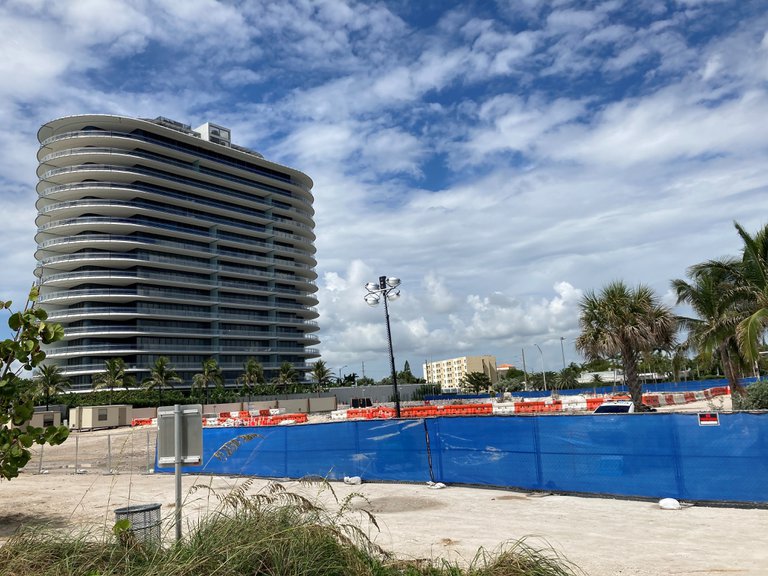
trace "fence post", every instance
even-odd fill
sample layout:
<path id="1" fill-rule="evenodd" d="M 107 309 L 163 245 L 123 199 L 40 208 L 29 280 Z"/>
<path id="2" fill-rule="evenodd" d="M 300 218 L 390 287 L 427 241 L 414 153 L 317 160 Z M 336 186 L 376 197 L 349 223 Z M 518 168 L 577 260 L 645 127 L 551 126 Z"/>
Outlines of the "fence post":
<path id="1" fill-rule="evenodd" d="M 75 437 L 75 474 L 79 474 L 79 435 Z"/>
<path id="2" fill-rule="evenodd" d="M 44 446 L 42 443 L 40 446 L 40 454 L 38 470 L 38 474 L 42 474 L 43 468 L 43 460 Z"/>
<path id="3" fill-rule="evenodd" d="M 152 472 L 150 461 L 150 434 L 148 429 L 146 432 L 146 470 L 148 474 Z"/>
<path id="4" fill-rule="evenodd" d="M 111 434 L 108 434 L 107 437 L 108 440 L 107 445 L 107 469 L 106 474 L 112 474 L 112 462 L 111 439 Z"/>

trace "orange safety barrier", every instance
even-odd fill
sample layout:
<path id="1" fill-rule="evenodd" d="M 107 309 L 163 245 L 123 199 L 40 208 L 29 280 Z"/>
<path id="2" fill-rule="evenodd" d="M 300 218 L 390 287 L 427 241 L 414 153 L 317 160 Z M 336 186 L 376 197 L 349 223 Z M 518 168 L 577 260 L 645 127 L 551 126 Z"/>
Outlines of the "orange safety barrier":
<path id="1" fill-rule="evenodd" d="M 588 398 L 587 401 L 587 410 L 591 411 L 595 409 L 599 406 L 604 402 L 604 398 Z"/>
<path id="2" fill-rule="evenodd" d="M 151 425 L 152 423 L 152 419 L 150 418 L 136 418 L 132 420 L 131 427 L 136 426 Z"/>
<path id="3" fill-rule="evenodd" d="M 651 406 L 656 407 L 660 406 L 660 401 L 658 396 L 656 395 L 644 395 L 642 398 L 642 402 L 647 405 Z"/>

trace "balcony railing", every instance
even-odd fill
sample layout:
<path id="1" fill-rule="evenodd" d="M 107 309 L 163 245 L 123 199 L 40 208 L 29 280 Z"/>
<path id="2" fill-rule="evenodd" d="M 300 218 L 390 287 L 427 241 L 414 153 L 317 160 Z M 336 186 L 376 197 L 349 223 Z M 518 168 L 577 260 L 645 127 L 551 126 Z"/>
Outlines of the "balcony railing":
<path id="1" fill-rule="evenodd" d="M 141 326 L 106 325 L 102 326 L 65 326 L 65 339 L 80 338 L 84 336 L 105 335 L 163 335 L 174 336 L 178 335 L 195 336 L 210 338 L 251 338 L 261 340 L 275 340 L 304 341 L 308 344 L 319 343 L 320 339 L 316 335 L 307 333 L 281 332 L 272 330 L 260 331 L 252 331 L 245 328 L 241 329 L 217 329 L 212 325 L 208 328 L 191 328 L 168 326 Z"/>
<path id="2" fill-rule="evenodd" d="M 201 319 L 218 318 L 235 319 L 240 321 L 257 323 L 265 325 L 284 324 L 296 324 L 314 328 L 318 326 L 317 322 L 311 320 L 257 316 L 232 312 L 220 311 L 216 314 L 209 311 L 185 310 L 172 310 L 155 307 L 129 307 L 114 306 L 110 307 L 83 308 L 60 310 L 47 310 L 49 321 L 62 322 L 69 318 L 84 318 L 91 317 L 101 319 L 111 317 L 147 317 L 151 316 L 190 319 L 200 318 Z"/>
<path id="3" fill-rule="evenodd" d="M 196 189 L 203 189 L 225 195 L 231 195 L 232 190 L 202 183 L 202 182 L 174 176 L 158 171 L 127 166 L 95 164 L 86 164 L 88 165 L 61 167 L 48 170 L 41 176 L 41 180 L 47 181 L 60 175 L 94 172 L 122 173 L 156 178 L 161 180 L 170 181 Z M 291 219 L 267 215 L 263 218 L 312 232 L 312 226 Z"/>
<path id="4" fill-rule="evenodd" d="M 39 242 L 38 249 L 46 249 L 51 247 L 81 243 L 95 244 L 109 242 L 138 244 L 186 250 L 210 256 L 220 256 L 258 263 L 270 266 L 274 265 L 307 270 L 313 270 L 312 266 L 299 262 L 283 260 L 279 258 L 239 252 L 233 249 L 219 248 L 171 240 L 163 240 L 141 236 L 100 234 L 81 234 L 54 238 Z M 128 219 L 85 217 L 59 220 L 46 224 L 38 229 L 44 231 L 63 226 L 89 224 L 119 224 L 139 226 L 151 226 L 147 224 Z M 186 232 L 183 228 L 169 225 L 154 226 L 155 227 Z"/>
<path id="5" fill-rule="evenodd" d="M 272 172 L 261 170 L 254 166 L 249 166 L 223 158 L 219 155 L 208 154 L 202 149 L 193 152 L 187 147 L 161 140 L 138 134 L 116 131 L 85 130 L 81 131 L 74 131 L 58 134 L 45 139 L 40 145 L 44 147 L 52 143 L 63 140 L 77 138 L 106 137 L 115 137 L 151 143 L 159 146 L 188 154 L 193 153 L 200 157 L 207 158 L 217 163 L 227 165 L 248 172 L 294 185 L 308 193 L 304 188 L 289 177 L 283 177 Z M 277 194 L 291 198 L 297 197 L 289 191 L 267 186 L 266 189 Z"/>
<path id="6" fill-rule="evenodd" d="M 191 199 L 189 195 L 159 189 L 155 187 L 133 183 L 126 183 L 122 184 L 102 182 L 81 182 L 68 184 L 51 186 L 39 192 L 40 198 L 52 198 L 62 192 L 77 190 L 91 191 L 92 190 L 121 190 L 139 192 L 146 192 L 164 196 L 188 201 Z M 248 227 L 248 228 L 264 234 L 290 239 L 299 242 L 311 245 L 311 240 L 305 236 L 298 235 L 275 231 L 263 230 L 257 227 Z M 199 200 L 196 196 L 194 199 L 196 203 L 205 203 L 203 199 Z M 249 214 L 251 212 L 243 209 L 243 213 Z"/>

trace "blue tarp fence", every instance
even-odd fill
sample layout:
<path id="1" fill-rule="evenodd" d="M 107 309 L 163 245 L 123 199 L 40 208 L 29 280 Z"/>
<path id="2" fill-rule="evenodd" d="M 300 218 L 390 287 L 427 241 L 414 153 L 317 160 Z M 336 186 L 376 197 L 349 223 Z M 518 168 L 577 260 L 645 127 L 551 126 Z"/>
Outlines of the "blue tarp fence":
<path id="1" fill-rule="evenodd" d="M 673 497 L 681 500 L 768 503 L 768 413 L 743 413 L 720 413 L 718 426 L 700 426 L 698 414 L 653 414 L 453 417 L 418 419 L 356 421 L 336 423 L 250 428 L 204 428 L 204 464 L 184 467 L 185 472 L 282 478 L 323 477 L 335 481 L 347 476 L 360 476 L 364 481 L 438 482 L 563 492 L 574 492 L 654 498 Z M 242 443 L 229 457 L 217 458 L 214 453 L 227 443 L 246 434 L 258 435 Z M 172 472 L 174 468 L 160 468 L 160 472 Z"/>

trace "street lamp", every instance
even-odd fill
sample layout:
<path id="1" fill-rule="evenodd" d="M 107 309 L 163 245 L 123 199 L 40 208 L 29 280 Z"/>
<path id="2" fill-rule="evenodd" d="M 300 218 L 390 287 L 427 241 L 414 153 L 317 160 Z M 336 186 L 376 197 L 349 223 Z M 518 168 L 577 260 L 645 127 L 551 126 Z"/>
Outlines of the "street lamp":
<path id="1" fill-rule="evenodd" d="M 544 360 L 543 353 L 539 345 L 535 343 L 535 346 L 538 350 L 541 356 L 542 370 L 543 381 L 544 391 L 547 391 L 546 378 L 546 374 Z"/>
<path id="2" fill-rule="evenodd" d="M 347 367 L 348 367 L 348 365 L 344 365 L 338 369 L 338 381 L 340 386 L 342 383 L 342 370 Z"/>
<path id="3" fill-rule="evenodd" d="M 566 370 L 566 366 L 564 354 L 564 349 L 563 344 L 565 339 L 564 337 L 560 337 L 561 351 L 563 367 L 563 370 Z"/>
<path id="4" fill-rule="evenodd" d="M 391 374 L 394 391 L 396 417 L 400 418 L 401 414 L 400 405 L 400 400 L 397 385 L 397 377 L 393 352 L 390 322 L 387 301 L 399 298 L 400 292 L 397 288 L 401 282 L 399 278 L 393 277 L 379 276 L 378 283 L 370 282 L 364 285 L 368 293 L 363 297 L 368 305 L 375 306 L 379 304 L 383 296 L 389 350 L 391 370 Z"/>

